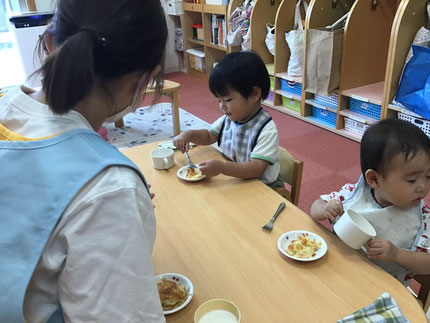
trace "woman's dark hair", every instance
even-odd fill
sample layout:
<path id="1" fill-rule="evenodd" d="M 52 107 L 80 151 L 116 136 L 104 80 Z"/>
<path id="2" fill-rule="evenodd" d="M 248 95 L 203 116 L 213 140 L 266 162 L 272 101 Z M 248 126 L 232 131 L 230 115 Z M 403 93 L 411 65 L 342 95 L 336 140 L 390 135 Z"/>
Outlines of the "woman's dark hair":
<path id="1" fill-rule="evenodd" d="M 103 1 L 85 0 L 59 0 L 55 12 L 52 22 L 47 31 L 53 38 L 57 46 L 56 50 L 48 55 L 39 71 L 43 76 L 43 88 L 47 102 L 54 113 L 61 114 L 66 113 L 89 94 L 96 83 L 103 88 L 110 81 L 116 80 L 132 72 L 140 72 L 149 74 L 163 61 L 167 36 L 167 27 L 164 13 L 159 0 L 107 0 Z M 157 96 L 161 92 L 161 72 L 156 78 Z M 43 48 L 43 38 L 39 42 L 39 48 Z"/>
<path id="2" fill-rule="evenodd" d="M 368 169 L 373 169 L 384 177 L 387 171 L 387 167 L 392 159 L 400 153 L 404 156 L 405 161 L 409 161 L 413 159 L 418 152 L 422 151 L 430 156 L 430 140 L 423 131 L 411 123 L 402 120 L 389 118 L 391 119 L 385 119 L 373 125 L 366 130 L 362 138 L 360 151 L 361 169 L 363 176 Z"/>
<path id="3" fill-rule="evenodd" d="M 217 64 L 210 75 L 209 82 L 209 86 L 212 93 L 217 97 L 228 96 L 230 90 L 234 90 L 240 93 L 243 97 L 247 98 L 251 96 L 254 87 L 257 87 L 261 89 L 261 98 L 264 99 L 268 96 L 270 87 L 270 81 L 267 69 L 263 61 L 258 54 L 251 51 L 245 51 L 241 52 L 234 52 L 227 55 Z"/>

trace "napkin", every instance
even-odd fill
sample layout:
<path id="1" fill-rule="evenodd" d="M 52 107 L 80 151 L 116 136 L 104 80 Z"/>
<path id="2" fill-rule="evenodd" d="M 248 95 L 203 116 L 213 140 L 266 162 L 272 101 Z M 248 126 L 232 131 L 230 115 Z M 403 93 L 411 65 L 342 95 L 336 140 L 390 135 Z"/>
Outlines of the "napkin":
<path id="1" fill-rule="evenodd" d="M 355 322 L 364 323 L 380 323 L 384 322 L 395 323 L 410 323 L 403 315 L 397 304 L 394 300 L 389 293 L 385 292 L 379 297 L 370 305 L 351 314 L 336 322 L 339 323 Z"/>

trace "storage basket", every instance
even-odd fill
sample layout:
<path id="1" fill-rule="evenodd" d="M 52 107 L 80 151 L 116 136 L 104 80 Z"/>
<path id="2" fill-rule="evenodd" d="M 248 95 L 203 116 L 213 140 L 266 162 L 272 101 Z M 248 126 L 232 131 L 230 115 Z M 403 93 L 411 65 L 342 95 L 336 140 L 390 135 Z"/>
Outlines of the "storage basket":
<path id="1" fill-rule="evenodd" d="M 312 116 L 316 118 L 324 121 L 332 125 L 336 125 L 336 113 L 332 112 L 328 110 L 323 109 L 313 106 L 312 107 Z"/>
<path id="2" fill-rule="evenodd" d="M 288 98 L 283 96 L 282 97 L 282 104 L 283 106 L 298 112 L 300 112 L 301 108 L 301 102 L 297 100 Z"/>
<path id="3" fill-rule="evenodd" d="M 271 91 L 269 91 L 269 93 L 266 99 L 268 101 L 269 101 L 273 103 L 274 95 L 275 94 Z"/>
<path id="4" fill-rule="evenodd" d="M 206 71 L 205 66 L 205 56 L 204 49 L 202 48 L 197 48 L 193 49 L 189 49 L 185 51 L 187 52 L 189 59 L 190 63 L 190 67 L 203 73 L 207 72 Z"/>
<path id="5" fill-rule="evenodd" d="M 315 94 L 314 100 L 315 98 L 316 103 L 323 105 L 326 103 L 337 108 L 338 104 L 338 97 L 339 97 L 337 93 L 333 93 L 329 96 L 327 96 Z"/>
<path id="6" fill-rule="evenodd" d="M 270 80 L 270 90 L 273 91 L 274 89 L 274 77 L 273 76 L 269 76 Z"/>
<path id="7" fill-rule="evenodd" d="M 302 84 L 300 83 L 293 82 L 282 79 L 281 80 L 281 90 L 295 94 L 299 96 L 303 95 L 302 94 Z"/>
<path id="8" fill-rule="evenodd" d="M 414 117 L 414 116 L 404 113 L 399 112 L 398 115 L 398 119 L 401 119 L 411 123 L 415 125 L 419 128 L 429 137 L 430 137 L 430 121 L 423 119 Z"/>
<path id="9" fill-rule="evenodd" d="M 349 98 L 349 110 L 380 120 L 381 109 L 381 106 L 356 99 L 352 98 Z"/>
<path id="10" fill-rule="evenodd" d="M 344 126 L 345 130 L 361 135 L 363 135 L 366 130 L 366 129 L 370 126 L 364 123 L 360 122 L 359 122 L 350 118 L 346 117 L 344 119 Z"/>

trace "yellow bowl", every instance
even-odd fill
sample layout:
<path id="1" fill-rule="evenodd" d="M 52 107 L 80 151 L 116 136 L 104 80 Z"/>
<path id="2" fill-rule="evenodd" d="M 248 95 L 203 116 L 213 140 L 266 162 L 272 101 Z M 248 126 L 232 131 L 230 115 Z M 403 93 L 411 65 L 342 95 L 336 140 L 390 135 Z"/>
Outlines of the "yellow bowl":
<path id="1" fill-rule="evenodd" d="M 207 301 L 199 306 L 194 315 L 194 323 L 199 323 L 199 321 L 203 316 L 205 314 L 213 310 L 224 310 L 230 312 L 235 315 L 236 318 L 238 323 L 240 322 L 241 318 L 241 314 L 237 306 L 231 302 L 227 300 L 223 299 L 214 299 Z"/>

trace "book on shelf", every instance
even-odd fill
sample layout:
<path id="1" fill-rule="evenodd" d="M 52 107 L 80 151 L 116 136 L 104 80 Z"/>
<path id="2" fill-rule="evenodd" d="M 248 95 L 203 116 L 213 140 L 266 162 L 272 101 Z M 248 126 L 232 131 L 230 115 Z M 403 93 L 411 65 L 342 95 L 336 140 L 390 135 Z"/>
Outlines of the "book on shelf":
<path id="1" fill-rule="evenodd" d="M 220 46 L 225 47 L 226 47 L 226 25 L 225 16 L 223 15 L 212 14 L 211 17 L 211 44 Z"/>

